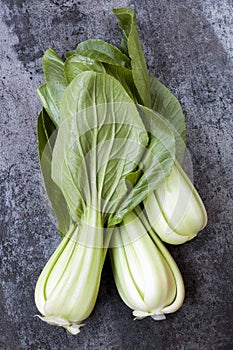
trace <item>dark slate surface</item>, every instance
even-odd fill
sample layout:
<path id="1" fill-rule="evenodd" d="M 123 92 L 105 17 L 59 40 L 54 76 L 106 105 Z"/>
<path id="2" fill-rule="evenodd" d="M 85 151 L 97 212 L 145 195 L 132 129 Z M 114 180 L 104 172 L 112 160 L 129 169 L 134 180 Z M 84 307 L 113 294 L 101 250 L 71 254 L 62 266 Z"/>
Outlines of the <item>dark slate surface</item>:
<path id="1" fill-rule="evenodd" d="M 70 349 L 107 349 L 111 350 L 152 349 L 160 350 L 231 349 L 233 304 L 232 286 L 233 282 L 232 269 L 232 106 L 233 13 L 231 0 L 178 1 L 172 0 L 145 1 L 75 0 L 0 0 L 1 27 L 0 32 L 1 47 L 0 54 L 1 82 L 0 116 L 0 207 L 1 231 L 0 348 L 5 350 L 22 349 Z M 103 38 L 119 45 L 121 36 L 110 8 L 117 6 L 128 6 L 137 9 L 140 34 L 150 71 L 158 76 L 179 98 L 186 114 L 189 140 L 188 145 L 192 155 L 195 184 L 203 199 L 209 215 L 208 227 L 193 241 L 180 247 L 169 247 L 183 274 L 186 287 L 186 297 L 184 305 L 180 311 L 167 317 L 167 321 L 157 322 L 150 319 L 134 322 L 130 311 L 119 298 L 108 266 L 104 269 L 102 285 L 96 308 L 79 335 L 75 338 L 61 329 L 47 325 L 32 316 L 37 313 L 33 294 L 36 281 L 42 268 L 59 241 L 55 226 L 51 221 L 43 199 L 38 161 L 35 128 L 36 118 L 40 108 L 35 92 L 36 87 L 43 82 L 41 59 L 43 51 L 51 46 L 61 54 L 66 50 L 74 48 L 77 42 L 92 37 Z"/>

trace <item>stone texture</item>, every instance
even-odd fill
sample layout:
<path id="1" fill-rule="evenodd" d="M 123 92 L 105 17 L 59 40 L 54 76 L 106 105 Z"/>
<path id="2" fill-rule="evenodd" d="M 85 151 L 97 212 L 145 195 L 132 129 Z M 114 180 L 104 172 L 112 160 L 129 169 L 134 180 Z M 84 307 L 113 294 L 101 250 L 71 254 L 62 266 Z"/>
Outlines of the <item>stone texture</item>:
<path id="1" fill-rule="evenodd" d="M 0 106 L 0 210 L 1 230 L 0 349 L 8 350 L 19 349 L 45 350 L 76 349 L 114 350 L 153 349 L 161 350 L 230 349 L 233 343 L 232 330 L 233 299 L 232 290 L 232 208 L 232 115 L 233 13 L 231 0 L 202 1 L 182 0 L 178 2 L 173 0 L 144 1 L 86 0 L 31 0 L 0 0 L 1 29 L 0 34 L 0 68 L 1 72 L 0 91 L 1 95 Z M 40 106 L 34 90 L 43 82 L 41 59 L 44 50 L 51 46 L 61 54 L 66 50 L 74 48 L 77 42 L 93 37 L 101 38 L 119 45 L 121 36 L 110 8 L 128 6 L 137 10 L 141 39 L 150 71 L 160 78 L 180 100 L 187 118 L 188 144 L 192 156 L 195 184 L 205 203 L 209 218 L 208 226 L 195 240 L 182 246 L 170 248 L 183 274 L 186 287 L 186 297 L 184 305 L 180 311 L 167 317 L 167 321 L 157 322 L 147 319 L 140 322 L 133 322 L 131 312 L 120 299 L 115 288 L 108 261 L 104 270 L 102 284 L 96 308 L 78 337 L 69 336 L 63 329 L 48 326 L 33 316 L 37 313 L 33 294 L 36 281 L 43 266 L 59 242 L 55 227 L 46 209 L 38 164 L 35 125 Z"/>

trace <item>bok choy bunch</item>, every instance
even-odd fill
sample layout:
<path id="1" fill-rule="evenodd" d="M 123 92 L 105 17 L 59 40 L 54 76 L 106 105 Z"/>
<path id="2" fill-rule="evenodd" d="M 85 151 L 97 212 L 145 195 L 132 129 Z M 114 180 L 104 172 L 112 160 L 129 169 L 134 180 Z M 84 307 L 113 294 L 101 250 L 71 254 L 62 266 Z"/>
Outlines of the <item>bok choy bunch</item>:
<path id="1" fill-rule="evenodd" d="M 120 294 L 125 303 L 134 310 L 137 319 L 150 315 L 155 319 L 163 318 L 164 314 L 176 311 L 182 304 L 184 296 L 184 287 L 181 275 L 173 259 L 158 237 L 168 243 L 180 244 L 195 236 L 206 224 L 206 214 L 204 206 L 196 191 L 179 165 L 184 156 L 186 137 L 185 121 L 180 104 L 164 85 L 148 73 L 138 34 L 135 12 L 129 8 L 113 9 L 123 34 L 121 48 L 116 47 L 99 39 L 90 39 L 78 44 L 74 50 L 67 52 L 65 63 L 53 49 L 48 49 L 43 56 L 42 63 L 46 83 L 38 88 L 37 92 L 43 108 L 37 120 L 37 132 L 40 163 L 46 191 L 57 219 L 57 224 L 62 240 L 39 277 L 35 292 L 35 300 L 42 319 L 50 324 L 61 326 L 76 335 L 94 307 L 98 293 L 102 271 L 108 247 L 112 245 L 110 251 L 115 281 Z"/>

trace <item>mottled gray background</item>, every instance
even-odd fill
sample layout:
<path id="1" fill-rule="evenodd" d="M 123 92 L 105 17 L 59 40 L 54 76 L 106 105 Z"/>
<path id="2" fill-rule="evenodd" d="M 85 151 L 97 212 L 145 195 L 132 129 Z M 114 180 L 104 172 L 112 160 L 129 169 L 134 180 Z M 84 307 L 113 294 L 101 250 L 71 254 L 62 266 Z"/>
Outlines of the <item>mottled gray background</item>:
<path id="1" fill-rule="evenodd" d="M 232 349 L 232 320 L 233 316 L 232 233 L 232 124 L 233 6 L 232 0 L 179 0 L 137 1 L 91 0 L 0 0 L 1 25 L 0 30 L 1 55 L 0 108 L 0 206 L 1 232 L 0 346 L 0 350 L 27 349 L 70 349 L 132 350 L 153 349 L 205 350 L 216 349 L 227 350 Z M 130 310 L 122 303 L 116 290 L 108 264 L 103 272 L 103 281 L 96 308 L 79 335 L 75 337 L 67 334 L 63 329 L 48 326 L 33 316 L 37 313 L 33 296 L 35 284 L 42 268 L 60 240 L 50 219 L 41 196 L 41 181 L 38 161 L 35 127 L 40 105 L 35 93 L 36 88 L 42 83 L 41 58 L 44 50 L 51 46 L 61 54 L 68 49 L 73 49 L 77 42 L 93 37 L 100 38 L 119 44 L 121 36 L 110 8 L 119 6 L 128 6 L 137 10 L 141 39 L 150 71 L 171 89 L 180 100 L 187 118 L 188 144 L 193 160 L 195 184 L 201 195 L 206 206 L 209 218 L 208 227 L 194 240 L 182 246 L 170 248 L 183 274 L 186 287 L 186 298 L 182 309 L 176 313 L 168 316 L 166 321 L 156 322 L 151 319 L 134 322 Z"/>

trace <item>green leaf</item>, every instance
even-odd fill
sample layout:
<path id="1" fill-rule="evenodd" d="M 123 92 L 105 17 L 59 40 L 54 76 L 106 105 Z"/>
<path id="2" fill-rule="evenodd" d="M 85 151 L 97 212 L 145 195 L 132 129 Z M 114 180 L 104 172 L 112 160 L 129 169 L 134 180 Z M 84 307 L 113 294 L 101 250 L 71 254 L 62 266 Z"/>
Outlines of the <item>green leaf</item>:
<path id="1" fill-rule="evenodd" d="M 140 97 L 134 83 L 132 72 L 133 71 L 127 68 L 111 65 L 105 64 L 106 72 L 108 74 L 109 74 L 119 81 L 124 88 L 125 90 L 135 103 L 140 103 L 141 101 Z"/>
<path id="2" fill-rule="evenodd" d="M 64 72 L 67 82 L 69 83 L 79 74 L 85 71 L 105 72 L 105 69 L 102 63 L 88 57 L 83 56 L 79 54 L 75 54 L 67 58 L 65 62 L 64 68 Z"/>
<path id="3" fill-rule="evenodd" d="M 64 62 L 54 50 L 50 48 L 45 53 L 42 59 L 42 66 L 44 71 L 45 79 L 51 95 L 56 105 L 59 111 L 60 101 L 63 93 L 66 88 L 67 84 L 64 73 Z"/>
<path id="4" fill-rule="evenodd" d="M 51 170 L 52 150 L 54 145 L 56 129 L 55 125 L 53 124 L 48 115 L 43 108 L 38 117 L 37 124 L 37 129 L 38 147 L 39 155 L 41 170 L 43 176 L 45 188 L 50 201 L 54 212 L 56 216 L 58 225 L 58 229 L 61 235 L 64 235 L 67 231 L 69 227 L 70 221 L 70 217 L 64 197 L 60 189 L 51 178 Z"/>
<path id="5" fill-rule="evenodd" d="M 130 56 L 131 62 L 132 72 L 135 85 L 142 101 L 145 106 L 150 108 L 151 106 L 150 88 L 148 71 L 144 55 L 142 49 L 138 32 L 138 30 L 135 11 L 131 9 L 125 8 L 120 8 L 116 9 L 113 9 L 113 12 L 117 18 L 120 27 L 123 33 L 122 46 L 121 44 L 122 51 Z"/>
<path id="6" fill-rule="evenodd" d="M 129 182 L 128 187 L 128 188 L 134 186 L 135 186 L 135 185 L 138 181 L 142 175 L 143 174 L 142 169 L 137 169 L 137 170 L 133 172 L 128 175 L 127 174 L 126 180 Z"/>
<path id="7" fill-rule="evenodd" d="M 136 170 L 148 142 L 147 133 L 135 105 L 117 80 L 106 74 L 91 72 L 83 72 L 76 77 L 67 88 L 62 98 L 60 111 L 63 123 L 59 129 L 52 160 L 52 177 L 62 191 L 72 214 L 74 220 L 78 221 L 85 215 L 85 211 L 90 207 L 102 214 L 105 222 L 109 215 L 122 200 L 128 191 L 126 184 L 126 176 Z"/>
<path id="8" fill-rule="evenodd" d="M 109 226 L 113 226 L 119 223 L 127 212 L 129 212 L 133 209 L 148 196 L 148 194 L 158 188 L 170 173 L 175 160 L 175 139 L 172 131 L 163 118 L 157 113 L 149 109 L 142 106 L 138 106 L 138 110 L 150 137 L 150 141 L 147 147 L 139 165 L 139 168 L 142 172 L 142 174 L 122 202 L 113 215 L 109 219 Z M 137 175 L 136 171 L 135 175 Z M 129 175 L 128 178 L 130 180 Z"/>
<path id="9" fill-rule="evenodd" d="M 106 63 L 102 63 L 88 57 L 83 56 L 78 54 L 68 57 L 65 63 L 64 70 L 67 82 L 69 83 L 79 74 L 85 71 L 90 71 L 106 73 L 112 76 L 119 81 L 124 88 L 128 94 L 134 101 L 136 103 L 140 103 L 141 101 L 133 80 L 132 71 L 128 68 L 110 64 Z"/>
<path id="10" fill-rule="evenodd" d="M 180 104 L 176 97 L 154 76 L 150 75 L 150 85 L 152 104 L 152 109 L 160 114 L 167 119 L 174 133 L 176 141 L 176 157 L 179 162 L 182 163 L 183 158 L 185 150 L 186 140 L 186 127 L 185 118 Z"/>
<path id="11" fill-rule="evenodd" d="M 44 84 L 37 89 L 37 94 L 39 98 L 42 105 L 45 109 L 53 123 L 57 126 L 59 125 L 59 111 L 57 106 L 54 100 L 50 90 L 47 85 L 48 84 Z"/>
<path id="12" fill-rule="evenodd" d="M 116 47 L 100 39 L 90 39 L 88 40 L 80 43 L 75 50 L 67 53 L 67 57 L 76 53 L 80 54 L 83 56 L 88 57 L 97 61 L 124 67 L 130 67 L 130 59 Z"/>

